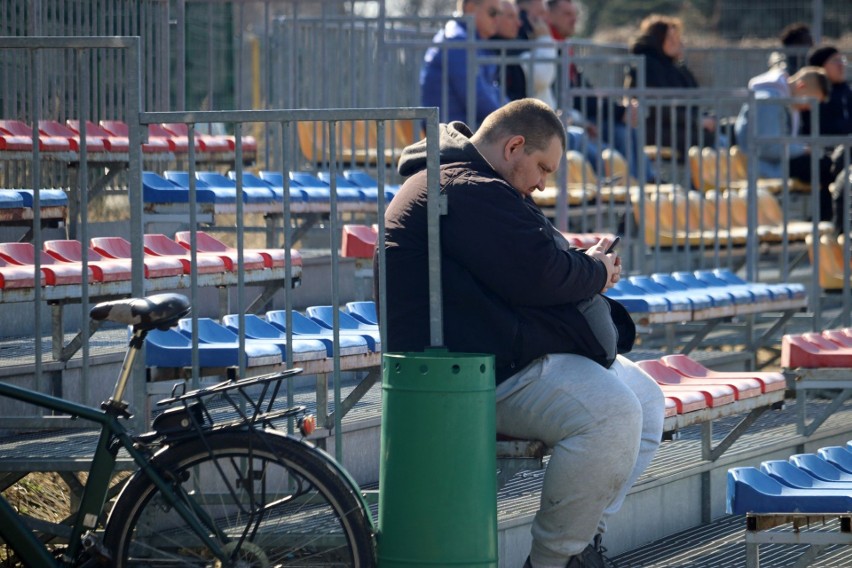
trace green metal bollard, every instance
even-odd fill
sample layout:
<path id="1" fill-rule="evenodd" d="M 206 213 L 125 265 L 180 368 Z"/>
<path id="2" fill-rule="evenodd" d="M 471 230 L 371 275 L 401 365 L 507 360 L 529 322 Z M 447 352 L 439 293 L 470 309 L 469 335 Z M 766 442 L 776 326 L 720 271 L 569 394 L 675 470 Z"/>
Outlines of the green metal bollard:
<path id="1" fill-rule="evenodd" d="M 496 455 L 494 358 L 490 355 L 450 353 L 439 348 L 422 353 L 391 353 L 383 355 L 383 406 L 381 432 L 378 557 L 380 568 L 424 566 L 469 567 L 497 567 Z"/>

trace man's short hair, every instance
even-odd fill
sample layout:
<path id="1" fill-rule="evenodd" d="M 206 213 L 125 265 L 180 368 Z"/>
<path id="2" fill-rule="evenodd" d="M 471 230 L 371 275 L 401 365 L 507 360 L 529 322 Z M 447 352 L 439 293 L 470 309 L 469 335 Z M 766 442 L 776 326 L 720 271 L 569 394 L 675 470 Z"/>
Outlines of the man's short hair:
<path id="1" fill-rule="evenodd" d="M 555 136 L 560 142 L 564 153 L 567 147 L 567 142 L 565 128 L 556 113 L 545 103 L 537 99 L 525 98 L 510 102 L 488 115 L 478 129 L 475 136 L 486 143 L 494 143 L 506 136 L 522 135 L 525 139 L 525 149 L 527 153 L 546 150 Z"/>
<path id="2" fill-rule="evenodd" d="M 813 46 L 813 40 L 809 26 L 802 22 L 796 22 L 784 27 L 778 36 L 783 46 L 787 47 L 796 46 Z"/>
<path id="3" fill-rule="evenodd" d="M 831 92 L 831 86 L 827 76 L 823 68 L 811 65 L 800 68 L 790 79 L 792 81 L 803 81 L 807 84 L 813 87 L 819 88 L 823 95 L 823 102 L 827 99 Z"/>

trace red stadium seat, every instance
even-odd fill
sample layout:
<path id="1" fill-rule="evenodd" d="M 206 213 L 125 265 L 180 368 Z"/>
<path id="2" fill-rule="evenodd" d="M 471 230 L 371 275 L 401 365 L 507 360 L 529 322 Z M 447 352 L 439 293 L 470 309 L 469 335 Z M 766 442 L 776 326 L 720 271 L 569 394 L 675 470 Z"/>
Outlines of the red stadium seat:
<path id="1" fill-rule="evenodd" d="M 216 254 L 225 261 L 230 270 L 234 270 L 238 262 L 237 249 L 229 246 L 203 231 L 198 231 L 196 235 L 198 251 Z M 244 270 L 251 270 L 263 269 L 265 267 L 272 267 L 274 260 L 271 254 L 264 255 L 263 253 L 269 253 L 273 250 L 278 250 L 283 255 L 283 249 L 245 249 L 243 252 Z M 191 235 L 189 231 L 181 231 L 176 233 L 174 240 L 189 250 L 191 242 Z M 293 266 L 301 266 L 301 256 L 293 250 L 291 255 Z"/>
<path id="2" fill-rule="evenodd" d="M 657 360 L 644 360 L 636 363 L 660 385 L 665 394 L 681 390 L 690 391 L 699 391 L 704 394 L 708 407 L 713 408 L 734 402 L 738 397 L 737 388 L 725 382 L 709 382 L 698 379 L 691 379 L 679 374 L 673 369 L 667 367 Z M 744 389 L 748 396 L 754 396 L 759 395 L 759 384 L 755 382 L 751 385 L 752 393 L 748 388 Z"/>
<path id="3" fill-rule="evenodd" d="M 222 136 L 205 134 L 201 133 L 196 130 L 195 137 L 196 143 L 201 152 L 219 153 L 232 151 L 229 142 Z M 188 135 L 189 129 L 187 124 L 178 123 L 172 124 L 162 124 L 161 126 L 167 131 L 171 133 L 174 138 L 181 138 L 186 139 L 188 144 Z"/>
<path id="4" fill-rule="evenodd" d="M 367 225 L 347 224 L 343 226 L 342 232 L 341 255 L 348 258 L 373 258 L 378 238 L 376 229 Z"/>
<path id="5" fill-rule="evenodd" d="M 43 251 L 38 251 L 40 255 L 41 270 L 45 277 L 47 286 L 73 285 L 78 285 L 82 283 L 82 265 L 78 263 L 62 263 Z M 34 266 L 36 250 L 31 243 L 10 243 L 0 243 L 0 258 L 10 263 L 25 266 Z M 89 272 L 89 281 L 93 283 L 94 277 L 91 268 Z"/>
<path id="6" fill-rule="evenodd" d="M 86 132 L 87 136 L 100 138 L 104 143 L 106 150 L 110 152 L 123 153 L 129 152 L 129 140 L 127 136 L 121 136 L 112 134 L 97 124 L 87 120 L 86 125 Z M 69 129 L 73 131 L 78 136 L 80 135 L 81 127 L 78 120 L 67 120 L 66 123 Z"/>
<path id="7" fill-rule="evenodd" d="M 786 389 L 786 380 L 783 374 L 779 372 L 744 371 L 740 372 L 718 371 L 708 369 L 688 356 L 680 354 L 662 356 L 660 361 L 665 365 L 676 370 L 681 374 L 688 377 L 715 379 L 755 379 L 761 383 L 763 393 Z"/>
<path id="8" fill-rule="evenodd" d="M 142 143 L 142 149 L 143 153 L 166 153 L 170 151 L 170 145 L 168 139 L 164 137 L 154 136 L 149 133 L 148 142 Z M 113 136 L 117 136 L 129 138 L 129 128 L 125 122 L 114 120 L 103 120 L 98 124 Z"/>
<path id="9" fill-rule="evenodd" d="M 831 341 L 843 347 L 852 348 L 852 334 L 848 333 L 852 331 L 849 327 L 845 329 L 835 330 L 827 330 L 822 332 L 822 335 Z"/>
<path id="10" fill-rule="evenodd" d="M 180 261 L 183 267 L 184 274 L 190 274 L 192 267 L 190 251 L 165 235 L 161 234 L 144 234 L 144 251 L 150 255 L 170 258 L 174 258 Z M 225 261 L 218 256 L 210 253 L 196 252 L 196 258 L 197 274 L 222 273 L 228 271 Z"/>
<path id="11" fill-rule="evenodd" d="M 808 333 L 804 334 L 787 334 L 782 337 L 782 346 L 781 365 L 787 369 L 800 368 L 821 368 L 826 367 L 847 368 L 852 367 L 852 348 L 843 347 L 816 333 Z"/>
<path id="12" fill-rule="evenodd" d="M 144 260 L 144 272 L 146 278 L 156 278 L 172 276 L 179 276 L 183 274 L 183 265 L 179 260 L 170 258 L 145 255 Z M 92 248 L 100 254 L 108 258 L 121 259 L 131 259 L 131 243 L 120 237 L 100 237 L 91 239 Z"/>
<path id="13" fill-rule="evenodd" d="M 88 265 L 94 276 L 95 281 L 102 282 L 129 281 L 132 275 L 131 270 L 131 262 L 127 260 L 106 258 L 88 247 Z M 62 262 L 73 263 L 82 263 L 82 244 L 76 240 L 51 240 L 45 242 L 43 247 L 47 254 Z"/>
<path id="14" fill-rule="evenodd" d="M 54 120 L 39 120 L 39 133 L 46 135 L 64 138 L 68 140 L 72 150 L 76 152 L 80 150 L 80 136 L 68 127 Z M 100 137 L 87 134 L 86 139 L 87 151 L 101 153 L 107 151 L 104 139 Z"/>
<path id="15" fill-rule="evenodd" d="M 23 144 L 24 138 L 32 140 L 32 127 L 21 121 L 15 120 L 0 120 L 0 132 L 16 136 L 16 140 L 18 144 Z M 71 151 L 71 144 L 67 139 L 63 137 L 44 135 L 39 135 L 39 150 L 47 152 L 66 152 Z"/>
<path id="16" fill-rule="evenodd" d="M 17 289 L 34 288 L 35 284 L 34 271 L 31 267 L 26 267 L 10 263 L 0 257 L 0 289 L 6 290 Z M 41 286 L 45 284 L 45 278 L 43 272 L 40 281 Z"/>
<path id="17" fill-rule="evenodd" d="M 649 361 L 647 366 L 642 367 L 660 384 L 677 384 L 696 388 L 705 385 L 725 385 L 734 390 L 735 400 L 739 400 L 762 395 L 762 383 L 754 377 L 724 378 L 696 377 L 686 376 L 675 369 L 666 365 L 661 360 Z M 648 369 L 653 365 L 653 371 Z"/>

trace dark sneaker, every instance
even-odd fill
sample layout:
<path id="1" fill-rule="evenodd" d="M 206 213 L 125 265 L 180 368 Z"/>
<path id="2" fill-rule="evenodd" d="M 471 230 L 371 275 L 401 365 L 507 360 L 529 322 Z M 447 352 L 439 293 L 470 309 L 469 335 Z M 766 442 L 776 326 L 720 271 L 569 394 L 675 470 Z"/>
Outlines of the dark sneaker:
<path id="1" fill-rule="evenodd" d="M 614 568 L 614 564 L 602 555 L 607 550 L 601 546 L 601 538 L 598 534 L 592 544 L 588 545 L 581 553 L 571 558 L 566 565 L 566 568 Z"/>

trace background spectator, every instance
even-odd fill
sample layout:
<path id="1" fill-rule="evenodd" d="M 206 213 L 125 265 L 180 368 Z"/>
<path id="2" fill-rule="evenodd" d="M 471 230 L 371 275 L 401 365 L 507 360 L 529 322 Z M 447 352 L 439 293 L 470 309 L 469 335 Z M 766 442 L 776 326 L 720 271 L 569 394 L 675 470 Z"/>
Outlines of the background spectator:
<path id="1" fill-rule="evenodd" d="M 779 68 L 785 70 L 791 75 L 795 74 L 802 66 L 806 64 L 806 49 L 812 47 L 814 43 L 812 35 L 809 26 L 802 22 L 795 22 L 783 28 L 779 35 L 779 39 L 783 47 L 783 51 L 773 52 L 770 56 L 769 62 L 770 68 Z M 792 51 L 796 53 L 788 53 Z"/>
<path id="2" fill-rule="evenodd" d="M 683 62 L 684 46 L 682 35 L 683 26 L 680 19 L 659 15 L 651 15 L 644 19 L 640 25 L 639 35 L 630 46 L 629 53 L 645 56 L 645 84 L 647 88 L 684 89 L 695 89 L 700 86 L 692 73 Z M 677 139 L 672 140 L 672 126 L 671 113 L 666 109 L 662 112 L 660 133 L 656 129 L 656 109 L 652 106 L 647 114 L 646 139 L 648 143 L 671 148 L 677 150 L 679 160 L 685 159 L 687 148 L 687 128 L 690 129 L 689 142 L 693 145 L 713 146 L 715 137 L 715 119 L 708 117 L 701 117 L 698 106 L 679 107 L 675 115 L 674 133 Z M 635 89 L 638 85 L 636 70 L 632 69 L 626 79 L 626 87 Z"/>
<path id="3" fill-rule="evenodd" d="M 822 67 L 831 86 L 831 92 L 827 101 L 821 104 L 819 110 L 820 134 L 837 135 L 845 135 L 852 134 L 852 90 L 846 80 L 846 59 L 835 46 L 824 46 L 812 50 L 808 57 L 808 65 Z M 803 133 L 810 133 L 811 123 L 810 111 L 806 111 L 802 113 L 803 127 Z"/>
<path id="4" fill-rule="evenodd" d="M 471 122 L 467 115 L 467 53 L 465 48 L 449 49 L 446 58 L 447 70 L 443 71 L 444 57 L 442 47 L 436 46 L 426 50 L 420 76 L 421 102 L 423 106 L 441 108 L 441 121 L 460 121 Z M 500 0 L 458 0 L 459 16 L 449 21 L 432 39 L 437 44 L 448 42 L 466 42 L 470 32 L 463 16 L 472 16 L 475 24 L 474 36 L 476 40 L 489 39 L 497 33 L 497 25 L 500 12 Z M 477 124 L 508 100 L 501 94 L 497 81 L 497 65 L 479 65 L 475 79 L 476 103 L 474 120 Z M 447 100 L 443 102 L 443 74 L 448 82 Z M 477 54 L 484 57 L 488 55 L 487 45 L 477 49 Z"/>
<path id="5" fill-rule="evenodd" d="M 599 98 L 594 96 L 582 97 L 572 97 L 572 107 L 576 123 L 584 125 L 590 137 L 600 136 L 601 141 L 612 146 L 628 160 L 630 174 L 638 179 L 639 159 L 646 161 L 646 181 L 654 181 L 653 167 L 639 147 L 635 129 L 638 118 L 637 109 L 633 104 L 626 106 L 620 103 L 612 103 L 605 97 Z M 570 0 L 547 0 L 551 36 L 558 41 L 567 40 L 574 36 L 578 19 L 578 7 Z M 593 86 L 584 78 L 581 70 L 572 61 L 569 68 L 569 88 L 589 88 Z M 609 115 L 611 106 L 614 113 L 614 130 L 611 136 L 609 130 Z M 597 115 L 600 105 L 600 116 Z"/>
<path id="6" fill-rule="evenodd" d="M 774 68 L 749 80 L 749 90 L 753 91 L 758 102 L 754 111 L 745 103 L 738 115 L 735 126 L 738 144 L 745 152 L 758 152 L 758 176 L 766 178 L 781 178 L 783 174 L 784 145 L 779 142 L 769 142 L 758 145 L 749 140 L 749 122 L 755 121 L 756 136 L 763 138 L 776 138 L 784 136 L 797 136 L 801 134 L 801 121 L 800 112 L 807 109 L 808 102 L 792 104 L 789 109 L 783 104 L 759 104 L 761 100 L 797 97 L 812 97 L 824 102 L 830 88 L 824 71 L 819 67 L 807 66 L 791 77 L 784 69 Z M 810 149 L 805 143 L 792 143 L 788 145 L 789 157 L 789 175 L 812 184 Z M 819 219 L 823 221 L 832 219 L 832 203 L 829 187 L 831 172 L 831 159 L 823 154 L 820 159 L 819 185 L 820 197 Z"/>

